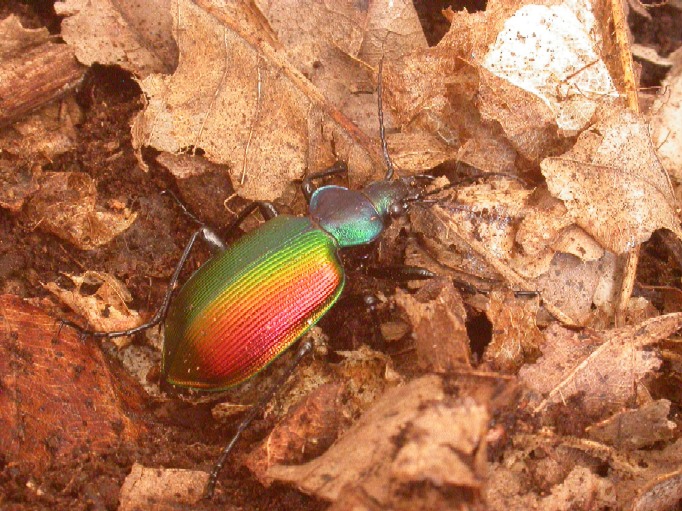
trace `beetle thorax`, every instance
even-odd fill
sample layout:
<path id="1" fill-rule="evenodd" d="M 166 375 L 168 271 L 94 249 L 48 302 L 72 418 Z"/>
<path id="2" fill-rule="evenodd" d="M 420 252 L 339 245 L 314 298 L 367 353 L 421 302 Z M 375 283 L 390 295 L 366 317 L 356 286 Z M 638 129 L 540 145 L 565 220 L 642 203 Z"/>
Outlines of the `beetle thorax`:
<path id="1" fill-rule="evenodd" d="M 347 188 L 333 185 L 322 187 L 315 191 L 310 202 L 310 216 L 318 225 L 332 236 L 341 248 L 368 244 L 375 240 L 384 229 L 394 205 L 401 205 L 407 193 L 405 184 L 398 180 L 372 183 L 361 191 L 351 190 Z"/>

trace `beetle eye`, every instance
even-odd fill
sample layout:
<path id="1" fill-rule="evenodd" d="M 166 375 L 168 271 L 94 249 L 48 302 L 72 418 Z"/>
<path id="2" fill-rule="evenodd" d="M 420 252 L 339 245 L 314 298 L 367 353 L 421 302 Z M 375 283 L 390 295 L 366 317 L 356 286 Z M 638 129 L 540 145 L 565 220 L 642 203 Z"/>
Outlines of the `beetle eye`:
<path id="1" fill-rule="evenodd" d="M 389 214 L 393 217 L 397 217 L 402 215 L 406 212 L 407 208 L 407 204 L 403 202 L 397 202 L 390 205 L 389 210 Z"/>

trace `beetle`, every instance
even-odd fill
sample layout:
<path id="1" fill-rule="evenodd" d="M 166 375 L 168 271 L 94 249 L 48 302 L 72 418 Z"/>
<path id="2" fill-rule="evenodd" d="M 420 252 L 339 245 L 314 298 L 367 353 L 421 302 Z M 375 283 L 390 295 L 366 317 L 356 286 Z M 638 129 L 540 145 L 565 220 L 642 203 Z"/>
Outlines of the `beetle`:
<path id="1" fill-rule="evenodd" d="M 340 162 L 329 169 L 306 177 L 302 183 L 302 192 L 309 206 L 308 217 L 279 214 L 272 202 L 254 201 L 240 213 L 227 230 L 234 231 L 257 208 L 267 221 L 228 246 L 209 228 L 204 225 L 180 204 L 185 212 L 200 224 L 200 228 L 191 236 L 175 269 L 160 307 L 150 321 L 133 329 L 111 332 L 97 332 L 86 330 L 67 320 L 61 321 L 86 335 L 109 338 L 132 334 L 162 323 L 164 328 L 162 371 L 164 379 L 172 385 L 216 391 L 237 385 L 258 373 L 300 338 L 335 304 L 344 288 L 345 274 L 340 255 L 340 250 L 373 243 L 381 234 L 391 218 L 407 212 L 409 203 L 423 198 L 420 187 L 420 176 L 395 178 L 385 139 L 382 105 L 381 64 L 378 76 L 378 93 L 380 136 L 387 169 L 384 178 L 356 191 L 337 185 L 315 186 L 316 180 L 348 172 L 346 165 Z M 209 498 L 213 493 L 219 472 L 242 432 L 288 378 L 298 363 L 312 348 L 310 341 L 304 339 L 290 365 L 271 388 L 247 414 L 211 471 L 205 494 Z M 182 269 L 198 237 L 207 241 L 217 254 L 198 269 L 173 296 Z M 429 278 L 434 275 L 427 270 L 413 267 L 397 267 L 393 270 L 407 278 Z"/>

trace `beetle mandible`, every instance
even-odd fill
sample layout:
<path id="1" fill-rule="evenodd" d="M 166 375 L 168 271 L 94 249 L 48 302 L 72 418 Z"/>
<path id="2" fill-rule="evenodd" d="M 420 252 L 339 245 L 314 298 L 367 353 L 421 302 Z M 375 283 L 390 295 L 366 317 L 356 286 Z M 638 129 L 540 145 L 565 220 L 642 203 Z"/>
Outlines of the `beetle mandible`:
<path id="1" fill-rule="evenodd" d="M 380 136 L 387 169 L 384 178 L 356 191 L 334 185 L 315 187 L 315 180 L 347 172 L 346 164 L 340 162 L 329 169 L 306 177 L 302 183 L 302 190 L 309 207 L 308 217 L 279 215 L 271 202 L 257 201 L 246 207 L 229 227 L 228 232 L 237 228 L 257 207 L 267 221 L 228 247 L 211 229 L 202 224 L 182 206 L 185 212 L 201 225 L 188 242 L 171 278 L 161 306 L 150 321 L 133 329 L 111 332 L 98 332 L 86 330 L 67 320 L 61 320 L 86 335 L 110 338 L 133 334 L 161 323 L 164 327 L 162 375 L 169 384 L 206 390 L 223 390 L 243 382 L 258 373 L 300 338 L 333 306 L 344 288 L 345 275 L 339 254 L 345 248 L 370 244 L 380 236 L 391 217 L 403 214 L 410 203 L 423 197 L 418 187 L 420 177 L 394 178 L 394 169 L 388 154 L 383 121 L 381 70 L 380 62 L 377 87 Z M 205 492 L 208 498 L 212 495 L 221 468 L 242 432 L 288 378 L 298 363 L 312 348 L 310 341 L 303 340 L 290 366 L 271 388 L 247 414 L 211 472 Z M 194 273 L 173 297 L 173 292 L 193 245 L 200 235 L 218 252 Z M 434 276 L 427 269 L 404 267 L 404 278 L 427 278 Z"/>

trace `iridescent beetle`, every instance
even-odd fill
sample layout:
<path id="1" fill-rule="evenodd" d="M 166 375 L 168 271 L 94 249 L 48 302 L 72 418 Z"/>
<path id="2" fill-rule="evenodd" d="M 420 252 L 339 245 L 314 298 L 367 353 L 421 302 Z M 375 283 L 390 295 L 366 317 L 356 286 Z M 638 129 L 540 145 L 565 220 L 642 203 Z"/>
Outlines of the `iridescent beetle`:
<path id="1" fill-rule="evenodd" d="M 386 146 L 382 109 L 380 64 L 378 83 L 380 134 L 387 171 L 383 180 L 372 183 L 359 191 L 332 185 L 315 188 L 314 180 L 347 172 L 345 164 L 339 163 L 327 170 L 307 177 L 302 184 L 303 193 L 309 205 L 309 217 L 278 215 L 272 203 L 260 201 L 252 203 L 240 213 L 229 229 L 235 229 L 258 207 L 267 221 L 228 247 L 210 229 L 203 225 L 190 238 L 178 263 L 161 306 L 149 322 L 130 330 L 111 332 L 87 331 L 68 321 L 63 322 L 88 335 L 108 338 L 133 334 L 164 322 L 164 338 L 162 372 L 166 381 L 174 385 L 209 390 L 222 390 L 245 381 L 259 372 L 295 342 L 329 310 L 339 297 L 344 287 L 345 274 L 339 255 L 341 249 L 371 243 L 381 235 L 390 217 L 405 213 L 409 202 L 422 198 L 417 188 L 418 178 L 393 178 L 394 170 Z M 206 489 L 206 497 L 212 496 L 219 472 L 240 435 L 291 374 L 298 363 L 312 349 L 311 342 L 304 340 L 287 370 L 246 416 L 212 470 Z M 219 252 L 195 272 L 173 298 L 173 292 L 182 269 L 195 242 L 200 235 Z M 404 278 L 428 278 L 434 275 L 422 268 L 404 267 Z"/>

